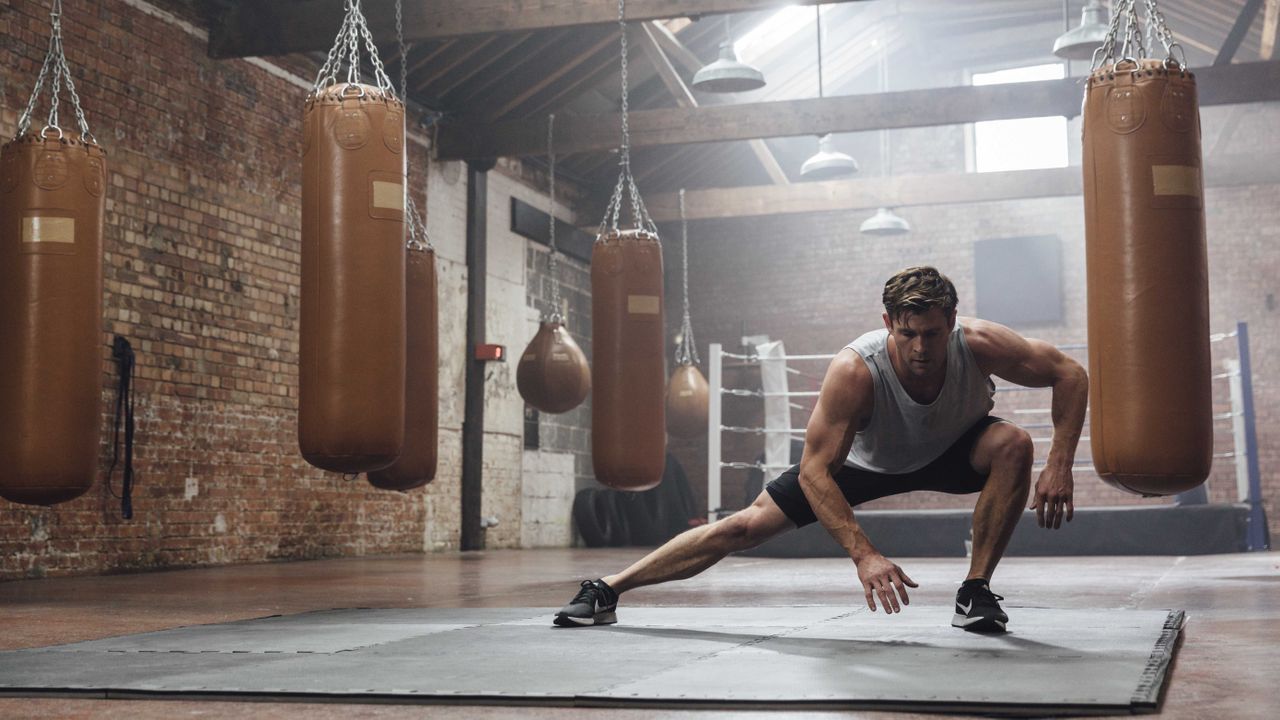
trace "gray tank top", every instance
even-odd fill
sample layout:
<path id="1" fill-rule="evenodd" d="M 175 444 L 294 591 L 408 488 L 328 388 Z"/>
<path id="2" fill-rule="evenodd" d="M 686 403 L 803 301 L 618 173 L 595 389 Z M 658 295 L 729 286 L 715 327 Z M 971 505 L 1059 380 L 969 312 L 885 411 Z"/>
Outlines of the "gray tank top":
<path id="1" fill-rule="evenodd" d="M 994 383 L 980 369 L 967 343 L 962 325 L 958 321 L 948 344 L 946 376 L 941 392 L 934 402 L 924 405 L 916 402 L 906 393 L 891 364 L 887 349 L 888 331 L 883 329 L 864 334 L 845 347 L 859 353 L 872 373 L 874 389 L 874 405 L 869 425 L 856 434 L 845 465 L 885 474 L 902 474 L 918 470 L 936 459 L 979 420 L 988 415 L 993 407 Z"/>

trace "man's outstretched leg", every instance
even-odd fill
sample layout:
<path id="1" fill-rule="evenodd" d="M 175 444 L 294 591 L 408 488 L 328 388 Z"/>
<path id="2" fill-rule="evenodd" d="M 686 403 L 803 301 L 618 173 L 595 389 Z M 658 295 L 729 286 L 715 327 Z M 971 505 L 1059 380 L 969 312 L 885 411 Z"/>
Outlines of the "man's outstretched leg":
<path id="1" fill-rule="evenodd" d="M 1010 423 L 1000 422 L 988 427 L 975 445 L 971 461 L 975 470 L 988 476 L 973 514 L 973 537 L 971 566 L 965 581 L 958 592 L 953 626 L 980 632 L 1000 632 L 1005 630 L 1008 617 L 998 604 L 1000 597 L 990 591 L 989 581 L 1011 537 L 1027 501 L 1034 454 L 1032 442 L 1026 431 Z"/>
<path id="2" fill-rule="evenodd" d="M 762 491 L 751 506 L 716 522 L 684 532 L 653 551 L 620 573 L 595 580 L 583 581 L 574 599 L 556 614 L 554 623 L 564 627 L 616 623 L 616 606 L 619 594 L 634 588 L 693 577 L 710 567 L 729 554 L 751 548 L 795 526 L 779 508 L 766 491 Z"/>

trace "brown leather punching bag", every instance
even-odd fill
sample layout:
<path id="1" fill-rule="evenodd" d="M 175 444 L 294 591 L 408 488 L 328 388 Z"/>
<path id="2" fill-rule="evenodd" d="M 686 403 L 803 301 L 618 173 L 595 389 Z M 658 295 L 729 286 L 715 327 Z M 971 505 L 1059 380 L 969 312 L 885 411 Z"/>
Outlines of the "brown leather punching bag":
<path id="1" fill-rule="evenodd" d="M 663 269 L 661 247 L 657 235 L 644 230 L 606 231 L 594 244 L 591 264 L 593 349 L 592 376 L 592 452 L 594 472 L 598 481 L 619 490 L 642 491 L 660 484 L 664 467 L 666 444 L 664 409 L 665 366 L 663 308 Z"/>
<path id="2" fill-rule="evenodd" d="M 426 485 L 435 477 L 437 466 L 438 409 L 438 302 L 435 257 L 434 249 L 409 250 L 406 262 L 406 300 L 407 344 L 405 398 L 405 436 L 403 450 L 396 462 L 388 468 L 368 473 L 368 480 L 373 486 L 383 489 L 405 491 Z"/>
<path id="3" fill-rule="evenodd" d="M 404 112 L 402 103 L 370 85 L 339 83 L 323 89 L 307 101 L 304 119 L 303 193 L 299 397 L 299 445 L 306 462 L 326 470 L 349 473 L 377 470 L 390 466 L 401 454 L 405 430 L 405 340 Z"/>
<path id="4" fill-rule="evenodd" d="M 709 389 L 706 379 L 695 365 L 680 365 L 673 373 L 669 381 L 666 398 L 666 415 L 667 431 L 673 436 L 690 439 L 707 433 Z"/>
<path id="5" fill-rule="evenodd" d="M 1142 495 L 1169 495 L 1196 487 L 1207 477 L 1213 457 L 1208 285 L 1199 116 L 1194 75 L 1156 60 L 1103 65 L 1089 77 L 1083 120 L 1083 155 L 1088 291 L 1088 324 L 1092 453 L 1097 472 L 1109 485 Z"/>
<path id="6" fill-rule="evenodd" d="M 91 488 L 97 469 L 103 373 L 102 330 L 102 266 L 106 176 L 105 154 L 98 145 L 64 137 L 60 130 L 55 137 L 24 134 L 0 149 L 0 496 L 19 503 L 50 505 L 75 498 Z"/>
<path id="7" fill-rule="evenodd" d="M 554 414 L 567 412 L 580 405 L 591 390 L 591 371 L 584 354 L 560 321 L 541 321 L 539 329 L 521 356 L 517 371 L 517 389 L 527 403 L 540 411 Z"/>

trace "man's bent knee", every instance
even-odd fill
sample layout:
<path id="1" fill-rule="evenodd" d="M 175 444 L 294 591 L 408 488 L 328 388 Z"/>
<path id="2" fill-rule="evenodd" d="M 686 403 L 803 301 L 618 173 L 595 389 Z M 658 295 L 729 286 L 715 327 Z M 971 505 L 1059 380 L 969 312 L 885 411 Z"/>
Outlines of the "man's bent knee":
<path id="1" fill-rule="evenodd" d="M 729 553 L 752 548 L 790 528 L 792 524 L 768 495 L 762 492 L 761 496 L 749 507 L 716 522 L 711 528 L 717 539 L 724 543 Z"/>
<path id="2" fill-rule="evenodd" d="M 1034 462 L 1034 445 L 1029 433 L 1025 430 L 1010 423 L 999 423 L 991 427 L 990 434 L 990 457 L 993 466 L 998 464 L 1008 466 L 1028 467 Z"/>

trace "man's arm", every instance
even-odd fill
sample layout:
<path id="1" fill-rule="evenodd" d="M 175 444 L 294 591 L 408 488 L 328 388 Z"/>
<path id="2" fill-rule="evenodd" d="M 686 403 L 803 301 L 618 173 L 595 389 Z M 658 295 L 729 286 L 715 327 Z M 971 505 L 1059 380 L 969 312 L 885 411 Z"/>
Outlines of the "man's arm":
<path id="1" fill-rule="evenodd" d="M 833 479 L 833 471 L 842 466 L 857 431 L 868 421 L 873 405 L 873 382 L 865 361 L 848 349 L 841 351 L 831 363 L 824 378 L 819 398 L 808 424 L 800 471 L 800 485 L 817 518 L 855 563 L 868 605 L 874 612 L 877 594 L 886 612 L 900 611 L 899 595 L 903 604 L 910 603 L 905 586 L 917 586 L 901 569 L 878 552 L 855 520 L 852 510 Z"/>
<path id="2" fill-rule="evenodd" d="M 1047 463 L 1036 485 L 1031 507 L 1037 511 L 1038 524 L 1042 527 L 1059 528 L 1064 518 L 1070 522 L 1074 513 L 1072 467 L 1088 402 L 1088 375 L 1080 364 L 1046 342 L 1025 338 L 1001 324 L 978 320 L 970 320 L 965 322 L 966 338 L 984 372 L 1026 387 L 1052 387 L 1052 419 L 1054 431 Z"/>

